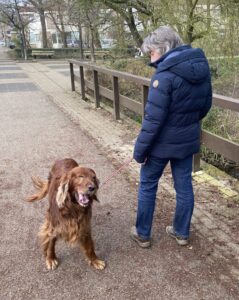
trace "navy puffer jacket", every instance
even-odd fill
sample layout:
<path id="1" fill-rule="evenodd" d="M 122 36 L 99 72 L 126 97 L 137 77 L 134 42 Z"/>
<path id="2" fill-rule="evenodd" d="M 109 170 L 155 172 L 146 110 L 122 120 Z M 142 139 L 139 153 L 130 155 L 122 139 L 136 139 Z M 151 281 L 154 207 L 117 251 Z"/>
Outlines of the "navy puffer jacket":
<path id="1" fill-rule="evenodd" d="M 212 96 L 211 79 L 208 62 L 202 50 L 198 48 L 193 48 L 187 44 L 173 49 L 166 53 L 157 61 L 149 65 L 156 67 L 156 71 L 152 78 L 149 90 L 148 98 L 145 109 L 145 116 L 140 133 L 136 141 L 134 152 L 134 158 L 138 163 L 143 163 L 148 156 L 163 158 L 177 158 L 182 159 L 190 155 L 199 151 L 200 145 L 200 121 L 208 112 L 212 103 Z"/>

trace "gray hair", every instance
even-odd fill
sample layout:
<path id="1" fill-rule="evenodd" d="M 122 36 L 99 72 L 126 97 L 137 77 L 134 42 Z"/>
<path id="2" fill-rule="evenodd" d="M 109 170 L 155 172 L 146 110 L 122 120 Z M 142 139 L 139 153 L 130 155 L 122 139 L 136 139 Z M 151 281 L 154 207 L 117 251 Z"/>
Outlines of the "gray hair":
<path id="1" fill-rule="evenodd" d="M 157 29 L 151 33 L 145 38 L 141 47 L 142 52 L 147 53 L 151 52 L 153 50 L 157 51 L 160 55 L 162 55 L 174 48 L 183 44 L 183 42 L 179 35 L 170 27 L 168 26 L 162 26 Z"/>

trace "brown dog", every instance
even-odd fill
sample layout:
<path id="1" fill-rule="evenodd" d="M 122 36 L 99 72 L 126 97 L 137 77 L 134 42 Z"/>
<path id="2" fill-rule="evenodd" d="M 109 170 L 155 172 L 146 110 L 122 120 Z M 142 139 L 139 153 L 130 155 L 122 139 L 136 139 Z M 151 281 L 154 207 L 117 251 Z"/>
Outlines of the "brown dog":
<path id="1" fill-rule="evenodd" d="M 45 221 L 40 230 L 39 235 L 40 241 L 46 261 L 47 268 L 52 270 L 57 267 L 58 261 L 55 252 L 55 244 L 58 238 L 62 238 L 71 244 L 79 244 L 86 256 L 89 263 L 94 267 L 101 270 L 105 268 L 105 262 L 97 258 L 94 250 L 94 246 L 91 235 L 91 226 L 90 224 L 92 212 L 92 204 L 93 200 L 98 201 L 96 193 L 97 193 L 99 182 L 94 171 L 92 169 L 81 167 L 72 159 L 64 159 L 55 162 L 50 172 L 47 183 L 36 177 L 32 178 L 34 185 L 39 191 L 35 194 L 28 197 L 27 201 L 31 202 L 42 199 L 48 194 L 49 206 Z"/>

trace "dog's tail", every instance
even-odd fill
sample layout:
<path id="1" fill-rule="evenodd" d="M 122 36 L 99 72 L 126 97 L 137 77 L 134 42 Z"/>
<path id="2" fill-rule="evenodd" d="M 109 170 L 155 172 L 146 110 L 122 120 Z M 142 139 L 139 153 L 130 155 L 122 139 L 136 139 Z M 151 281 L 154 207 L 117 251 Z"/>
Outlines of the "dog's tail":
<path id="1" fill-rule="evenodd" d="M 26 200 L 26 201 L 31 202 L 43 199 L 47 194 L 48 192 L 49 187 L 49 183 L 48 181 L 44 181 L 39 178 L 40 177 L 33 176 L 31 177 L 33 182 L 34 187 L 38 190 L 38 192 L 32 195 L 27 197 Z"/>

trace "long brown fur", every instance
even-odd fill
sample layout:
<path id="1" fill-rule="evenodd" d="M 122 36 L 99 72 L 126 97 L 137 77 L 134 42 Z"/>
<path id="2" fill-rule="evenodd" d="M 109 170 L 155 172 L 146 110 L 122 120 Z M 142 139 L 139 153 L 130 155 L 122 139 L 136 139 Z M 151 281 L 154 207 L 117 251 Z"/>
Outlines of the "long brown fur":
<path id="1" fill-rule="evenodd" d="M 98 180 L 95 173 L 92 169 L 81 167 L 72 159 L 64 159 L 55 162 L 50 172 L 48 181 L 44 181 L 37 177 L 32 177 L 33 184 L 38 192 L 26 198 L 27 202 L 33 202 L 42 199 L 48 195 L 49 206 L 44 223 L 41 227 L 38 235 L 48 269 L 56 269 L 58 262 L 55 252 L 55 244 L 58 239 L 62 238 L 72 245 L 79 245 L 82 250 L 85 254 L 89 263 L 94 267 L 101 270 L 105 268 L 105 262 L 97 258 L 94 249 L 94 244 L 91 235 L 91 227 L 90 223 L 92 214 L 92 204 L 93 200 L 97 200 Z M 89 200 L 88 205 L 84 208 L 79 198 L 79 193 L 86 195 Z"/>

